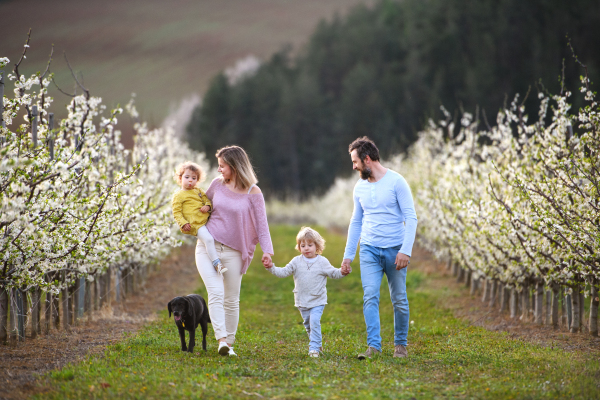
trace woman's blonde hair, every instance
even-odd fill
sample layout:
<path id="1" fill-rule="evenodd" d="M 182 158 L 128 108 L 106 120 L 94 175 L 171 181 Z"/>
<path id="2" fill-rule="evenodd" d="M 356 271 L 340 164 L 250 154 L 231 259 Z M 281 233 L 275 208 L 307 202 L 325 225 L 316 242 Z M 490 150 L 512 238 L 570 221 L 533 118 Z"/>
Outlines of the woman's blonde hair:
<path id="1" fill-rule="evenodd" d="M 202 169 L 198 164 L 188 161 L 177 166 L 175 173 L 173 177 L 176 182 L 181 185 L 182 176 L 187 169 L 194 173 L 198 175 L 198 183 L 204 179 L 204 173 Z"/>
<path id="2" fill-rule="evenodd" d="M 257 178 L 248 156 L 244 149 L 238 146 L 227 146 L 220 149 L 216 153 L 216 157 L 219 158 L 232 169 L 236 177 L 236 186 L 242 189 L 247 189 L 258 182 Z"/>
<path id="3" fill-rule="evenodd" d="M 295 249 L 300 252 L 300 246 L 301 242 L 311 242 L 315 244 L 316 248 L 316 253 L 321 255 L 325 247 L 325 241 L 323 237 L 315 230 L 309 227 L 302 227 L 297 235 L 296 239 L 297 243 Z"/>

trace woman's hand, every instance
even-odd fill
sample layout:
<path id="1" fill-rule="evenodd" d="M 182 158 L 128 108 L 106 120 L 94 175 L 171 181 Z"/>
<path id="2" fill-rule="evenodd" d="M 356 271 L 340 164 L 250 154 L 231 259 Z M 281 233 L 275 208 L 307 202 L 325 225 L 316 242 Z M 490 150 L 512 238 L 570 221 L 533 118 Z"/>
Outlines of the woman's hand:
<path id="1" fill-rule="evenodd" d="M 271 255 L 267 253 L 264 253 L 261 260 L 265 268 L 270 268 L 273 266 L 273 262 L 271 258 Z"/>

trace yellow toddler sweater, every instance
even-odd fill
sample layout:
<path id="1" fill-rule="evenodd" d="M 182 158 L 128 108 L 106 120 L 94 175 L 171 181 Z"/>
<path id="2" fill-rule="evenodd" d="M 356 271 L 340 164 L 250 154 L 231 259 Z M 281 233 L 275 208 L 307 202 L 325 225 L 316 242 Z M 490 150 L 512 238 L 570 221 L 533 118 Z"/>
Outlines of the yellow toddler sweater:
<path id="1" fill-rule="evenodd" d="M 189 190 L 182 189 L 175 193 L 172 200 L 172 205 L 173 215 L 180 228 L 182 233 L 196 236 L 198 229 L 207 223 L 210 213 L 201 213 L 200 208 L 206 205 L 210 206 L 212 212 L 212 202 L 200 188 L 196 188 Z M 192 229 L 187 232 L 183 231 L 182 227 L 189 223 Z"/>

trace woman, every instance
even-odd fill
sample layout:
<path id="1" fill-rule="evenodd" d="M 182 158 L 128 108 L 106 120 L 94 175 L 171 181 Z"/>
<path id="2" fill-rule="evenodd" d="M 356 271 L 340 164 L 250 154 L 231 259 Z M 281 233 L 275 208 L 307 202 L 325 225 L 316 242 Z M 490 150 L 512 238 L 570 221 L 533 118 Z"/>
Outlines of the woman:
<path id="1" fill-rule="evenodd" d="M 198 241 L 196 249 L 196 262 L 198 270 L 207 289 L 209 313 L 216 338 L 219 342 L 218 352 L 222 355 L 235 355 L 233 348 L 239 317 L 239 301 L 242 276 L 246 273 L 253 256 L 256 245 L 259 242 L 263 251 L 262 264 L 269 264 L 274 253 L 268 226 L 264 199 L 261 191 L 256 185 L 257 179 L 247 154 L 240 146 L 228 146 L 217 151 L 216 155 L 221 176 L 213 180 L 206 193 L 213 205 L 212 213 L 206 226 L 214 238 L 217 252 L 221 261 L 227 271 L 221 277 L 213 266 L 203 243 Z"/>

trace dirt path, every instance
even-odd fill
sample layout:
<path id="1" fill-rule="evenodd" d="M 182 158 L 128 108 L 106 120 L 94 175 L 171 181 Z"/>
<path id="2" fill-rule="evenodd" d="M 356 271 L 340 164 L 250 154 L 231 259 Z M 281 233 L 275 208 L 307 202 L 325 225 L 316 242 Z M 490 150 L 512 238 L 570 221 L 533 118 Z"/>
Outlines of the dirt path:
<path id="1" fill-rule="evenodd" d="M 168 301 L 176 295 L 189 294 L 199 286 L 200 279 L 195 266 L 193 246 L 185 246 L 176 250 L 162 262 L 158 271 L 151 274 L 146 283 L 137 295 L 131 296 L 121 305 L 113 305 L 112 309 L 105 309 L 96 313 L 93 319 L 73 328 L 71 333 L 54 330 L 48 335 L 33 339 L 29 338 L 15 346 L 0 346 L 0 399 L 23 399 L 44 389 L 35 380 L 39 375 L 54 369 L 59 369 L 71 362 L 77 362 L 89 354 L 101 353 L 107 345 L 118 342 L 125 333 L 137 331 L 143 324 L 157 317 L 156 311 L 166 308 Z"/>

